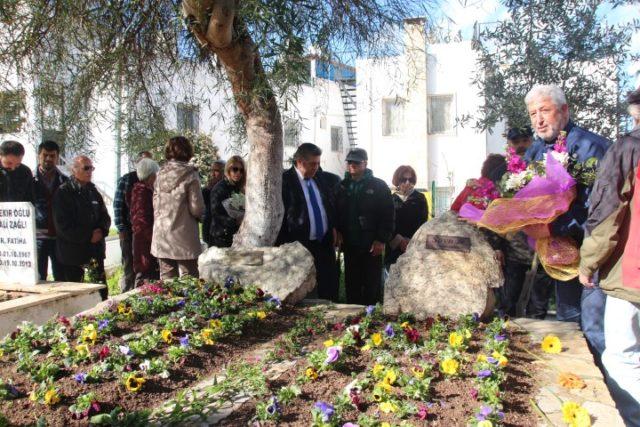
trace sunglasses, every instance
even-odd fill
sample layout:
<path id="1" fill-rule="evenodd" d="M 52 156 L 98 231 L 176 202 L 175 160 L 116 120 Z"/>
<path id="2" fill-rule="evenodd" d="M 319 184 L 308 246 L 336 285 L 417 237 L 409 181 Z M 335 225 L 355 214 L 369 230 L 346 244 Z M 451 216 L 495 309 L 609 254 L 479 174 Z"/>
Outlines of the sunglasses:
<path id="1" fill-rule="evenodd" d="M 232 167 L 231 166 L 230 171 L 236 173 L 240 172 L 244 172 L 244 169 L 240 167 Z"/>
<path id="2" fill-rule="evenodd" d="M 95 167 L 93 166 L 84 166 L 83 169 L 83 171 L 94 171 L 95 169 Z"/>
<path id="3" fill-rule="evenodd" d="M 346 162 L 350 165 L 358 165 L 362 164 L 362 161 L 355 161 L 351 160 L 353 161 L 348 161 Z"/>
<path id="4" fill-rule="evenodd" d="M 405 177 L 401 178 L 400 182 L 403 183 L 407 182 L 414 183 L 414 181 L 413 177 Z"/>

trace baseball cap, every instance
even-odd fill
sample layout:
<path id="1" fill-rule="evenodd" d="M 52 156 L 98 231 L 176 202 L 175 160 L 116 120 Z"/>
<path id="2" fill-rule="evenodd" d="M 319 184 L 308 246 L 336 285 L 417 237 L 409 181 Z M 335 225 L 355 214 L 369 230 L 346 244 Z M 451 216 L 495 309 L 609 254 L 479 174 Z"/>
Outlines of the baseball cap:
<path id="1" fill-rule="evenodd" d="M 351 150 L 350 150 L 346 157 L 345 161 L 354 161 L 358 162 L 367 161 L 368 159 L 367 153 L 364 149 L 360 148 L 355 148 Z"/>

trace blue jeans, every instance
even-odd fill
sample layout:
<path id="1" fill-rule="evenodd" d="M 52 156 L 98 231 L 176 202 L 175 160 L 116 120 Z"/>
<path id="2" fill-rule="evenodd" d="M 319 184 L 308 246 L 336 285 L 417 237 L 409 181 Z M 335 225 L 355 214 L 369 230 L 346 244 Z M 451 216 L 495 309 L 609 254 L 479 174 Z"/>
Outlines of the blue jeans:
<path id="1" fill-rule="evenodd" d="M 57 258 L 55 251 L 56 243 L 56 239 L 37 239 L 37 256 L 39 279 L 43 281 L 47 281 L 48 269 L 48 262 L 51 258 L 52 272 L 55 281 L 64 281 L 64 271 Z"/>
<path id="2" fill-rule="evenodd" d="M 604 321 L 605 308 L 607 300 L 607 295 L 598 287 L 593 288 L 584 288 L 582 292 L 581 303 L 581 328 L 586 338 L 594 357 L 596 364 L 601 368 L 601 357 L 605 348 Z"/>
<path id="3" fill-rule="evenodd" d="M 576 278 L 570 281 L 564 282 L 552 279 L 552 283 L 555 285 L 556 299 L 556 317 L 558 321 L 575 322 L 579 322 L 581 317 L 581 298 L 583 287 Z"/>

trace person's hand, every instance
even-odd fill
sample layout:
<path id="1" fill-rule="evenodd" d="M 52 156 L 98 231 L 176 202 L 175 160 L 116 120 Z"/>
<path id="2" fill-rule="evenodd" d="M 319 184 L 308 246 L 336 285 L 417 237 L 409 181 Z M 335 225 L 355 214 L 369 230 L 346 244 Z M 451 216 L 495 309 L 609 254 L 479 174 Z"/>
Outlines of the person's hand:
<path id="1" fill-rule="evenodd" d="M 370 252 L 373 257 L 381 255 L 384 250 L 384 244 L 378 241 L 374 241 L 371 247 Z"/>
<path id="2" fill-rule="evenodd" d="M 97 243 L 104 238 L 103 233 L 101 229 L 94 229 L 92 235 L 91 239 L 91 243 Z"/>
<path id="3" fill-rule="evenodd" d="M 504 266 L 505 262 L 505 257 L 503 251 L 499 250 L 497 250 L 494 252 L 496 260 L 500 263 L 501 266 Z"/>
<path id="4" fill-rule="evenodd" d="M 592 276 L 588 276 L 580 272 L 579 276 L 579 280 L 582 285 L 588 288 L 592 288 L 595 287 L 595 283 L 593 283 L 593 279 Z"/>
<path id="5" fill-rule="evenodd" d="M 399 248 L 402 253 L 406 252 L 410 239 L 407 239 L 405 238 L 400 241 Z"/>
<path id="6" fill-rule="evenodd" d="M 334 228 L 332 229 L 333 235 L 333 244 L 335 248 L 338 248 L 342 246 L 343 242 L 343 238 L 340 232 Z"/>

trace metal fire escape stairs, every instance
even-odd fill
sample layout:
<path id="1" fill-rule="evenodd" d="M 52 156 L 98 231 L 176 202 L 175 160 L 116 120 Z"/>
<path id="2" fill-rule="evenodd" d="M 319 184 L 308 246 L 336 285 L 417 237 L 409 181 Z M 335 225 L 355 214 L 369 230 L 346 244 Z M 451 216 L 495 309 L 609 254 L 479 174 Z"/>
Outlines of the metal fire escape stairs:
<path id="1" fill-rule="evenodd" d="M 339 79 L 338 83 L 341 95 L 349 143 L 349 148 L 351 149 L 357 147 L 358 143 L 357 115 L 356 92 L 355 79 Z"/>

